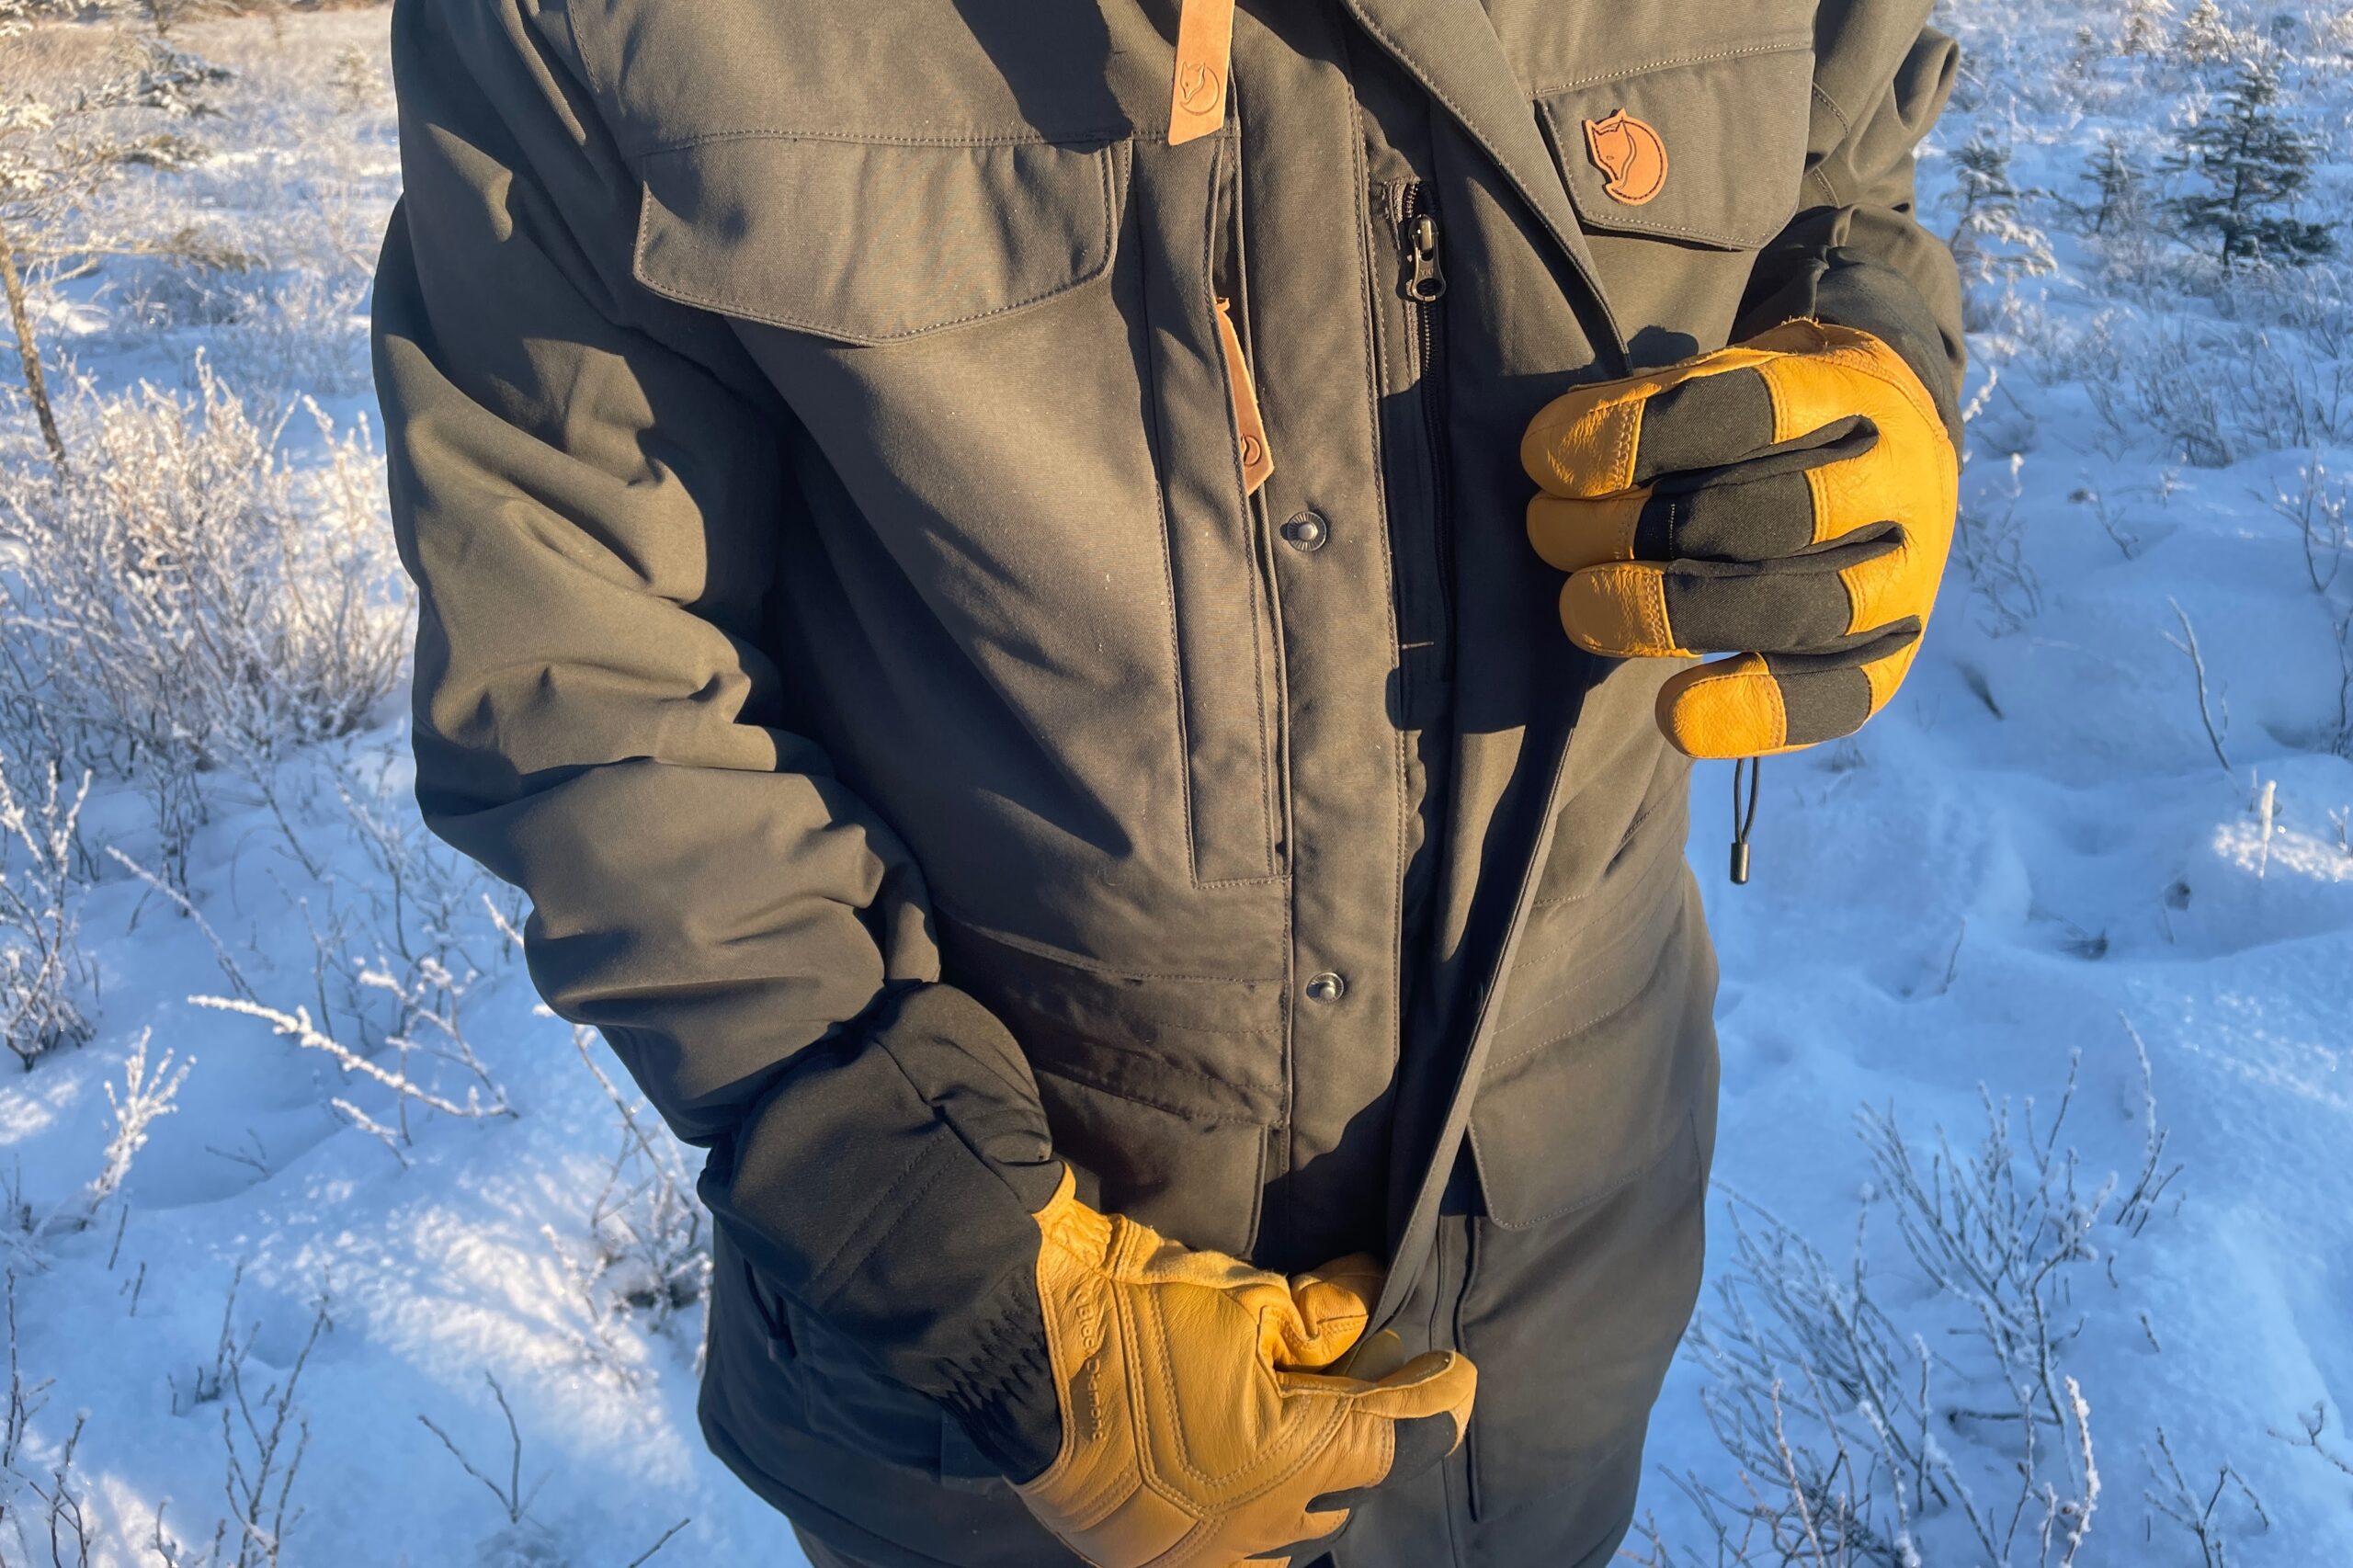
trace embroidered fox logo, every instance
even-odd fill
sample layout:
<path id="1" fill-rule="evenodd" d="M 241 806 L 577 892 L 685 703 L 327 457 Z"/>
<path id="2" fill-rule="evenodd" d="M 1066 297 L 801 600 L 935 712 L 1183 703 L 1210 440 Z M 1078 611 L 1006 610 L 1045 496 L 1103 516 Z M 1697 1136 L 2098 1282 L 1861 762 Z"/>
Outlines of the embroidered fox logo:
<path id="1" fill-rule="evenodd" d="M 1665 142 L 1655 128 L 1621 108 L 1603 120 L 1586 119 L 1583 124 L 1588 153 L 1593 163 L 1608 176 L 1605 192 L 1620 204 L 1638 206 L 1650 202 L 1660 193 L 1666 179 L 1668 162 Z"/>

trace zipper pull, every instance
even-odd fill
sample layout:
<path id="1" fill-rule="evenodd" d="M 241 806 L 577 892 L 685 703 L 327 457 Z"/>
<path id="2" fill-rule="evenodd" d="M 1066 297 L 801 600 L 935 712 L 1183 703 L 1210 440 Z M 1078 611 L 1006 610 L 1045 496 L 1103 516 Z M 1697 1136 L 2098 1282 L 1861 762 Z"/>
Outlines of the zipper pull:
<path id="1" fill-rule="evenodd" d="M 1439 258 L 1439 230 L 1436 216 L 1426 211 L 1415 215 L 1408 221 L 1407 247 L 1411 270 L 1404 289 L 1408 298 L 1419 303 L 1433 303 L 1444 294 L 1447 285 Z"/>
<path id="2" fill-rule="evenodd" d="M 1735 759 L 1733 779 L 1733 834 L 1729 864 L 1730 881 L 1735 885 L 1747 885 L 1751 876 L 1751 838 L 1756 816 L 1761 782 L 1761 757 Z M 1744 806 L 1744 776 L 1746 785 Z"/>

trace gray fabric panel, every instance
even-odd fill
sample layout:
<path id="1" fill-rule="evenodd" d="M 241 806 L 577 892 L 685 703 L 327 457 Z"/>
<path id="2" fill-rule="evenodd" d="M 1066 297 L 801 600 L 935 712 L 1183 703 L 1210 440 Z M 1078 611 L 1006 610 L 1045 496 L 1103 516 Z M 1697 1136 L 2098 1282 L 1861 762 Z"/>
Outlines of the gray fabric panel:
<path id="1" fill-rule="evenodd" d="M 1760 375 L 1744 370 L 1691 380 L 1652 399 L 1645 408 L 1634 476 L 1636 484 L 1647 484 L 1666 474 L 1719 467 L 1767 448 L 1772 442 L 1775 420 L 1769 392 Z"/>
<path id="2" fill-rule="evenodd" d="M 1786 742 L 1792 745 L 1805 745 L 1843 737 L 1858 732 L 1870 716 L 1870 681 L 1859 666 L 1807 668 L 1783 675 L 1781 664 L 1768 655 L 1768 669 L 1773 670 L 1779 685 L 1786 719 Z"/>

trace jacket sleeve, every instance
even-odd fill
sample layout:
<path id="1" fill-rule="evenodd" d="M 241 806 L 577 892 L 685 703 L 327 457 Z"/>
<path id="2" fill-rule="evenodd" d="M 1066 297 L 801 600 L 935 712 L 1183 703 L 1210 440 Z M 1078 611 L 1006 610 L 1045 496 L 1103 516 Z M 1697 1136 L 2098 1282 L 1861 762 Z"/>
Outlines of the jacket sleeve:
<path id="1" fill-rule="evenodd" d="M 866 1344 L 889 1373 L 956 1409 L 993 1455 L 1050 1446 L 1058 1428 L 1035 1290 L 1036 1223 L 1059 1173 L 1033 1080 L 1006 1029 L 973 998 L 940 982 L 922 877 L 902 840 L 835 775 L 817 745 L 781 725 L 791 694 L 762 636 L 779 532 L 798 526 L 790 418 L 722 322 L 662 301 L 629 278 L 638 187 L 598 123 L 563 40 L 524 0 L 401 0 L 393 23 L 404 195 L 386 238 L 374 305 L 374 344 L 399 546 L 420 595 L 414 709 L 418 801 L 433 831 L 529 895 L 526 946 L 532 978 L 560 1016 L 599 1028 L 674 1131 L 710 1150 L 701 1190 L 733 1241 L 783 1290 Z"/>
<path id="2" fill-rule="evenodd" d="M 1930 0 L 1821 0 L 1816 18 L 1816 58 L 1808 155 L 1800 210 L 1780 235 L 1759 256 L 1734 340 L 1745 340 L 1792 318 L 1812 316 L 1871 332 L 1900 352 L 1935 394 L 1957 444 L 1960 439 L 1959 392 L 1965 363 L 1961 284 L 1946 244 L 1917 222 L 1915 186 L 1916 150 L 1946 105 L 1956 73 L 1959 51 L 1951 39 L 1926 24 Z"/>

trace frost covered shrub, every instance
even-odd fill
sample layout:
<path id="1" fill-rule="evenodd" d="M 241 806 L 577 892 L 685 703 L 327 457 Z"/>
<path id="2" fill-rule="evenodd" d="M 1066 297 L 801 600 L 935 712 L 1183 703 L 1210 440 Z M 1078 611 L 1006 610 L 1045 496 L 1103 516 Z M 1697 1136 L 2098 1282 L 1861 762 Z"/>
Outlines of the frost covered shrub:
<path id="1" fill-rule="evenodd" d="M 1998 282 L 2006 290 L 2021 278 L 2046 276 L 2058 269 L 2048 236 L 2025 215 L 2028 203 L 2049 193 L 2018 186 L 2011 174 L 2012 149 L 1981 129 L 1953 153 L 1957 176 L 1954 197 L 1960 216 L 1948 242 L 1965 286 L 1964 314 L 1971 331 L 1984 331 L 1994 325 L 1995 317 L 1976 286 Z"/>
<path id="2" fill-rule="evenodd" d="M 1871 1169 L 1848 1263 L 1837 1263 L 1782 1220 L 1736 1197 L 1730 1210 L 1733 1264 L 1715 1306 L 1695 1317 L 1687 1352 L 1706 1372 L 1700 1403 L 1734 1477 L 1677 1476 L 1705 1543 L 1698 1550 L 1668 1543 L 1653 1521 L 1625 1555 L 1645 1567 L 1915 1568 L 1953 1561 L 1997 1568 L 2070 1568 L 2090 1535 L 2101 1492 L 2088 1402 L 2071 1368 L 2096 1318 L 2112 1333 L 2120 1312 L 2114 1262 L 2160 1214 L 2177 1173 L 2150 1085 L 2146 1051 L 2131 1035 L 2140 1065 L 2143 1147 L 2137 1169 L 2094 1182 L 2061 1135 L 2077 1086 L 2073 1073 L 2049 1120 L 1984 1096 L 1983 1131 L 1959 1148 L 1940 1131 L 1924 1145 L 1908 1139 L 1891 1110 L 1863 1110 L 1857 1122 Z"/>
<path id="3" fill-rule="evenodd" d="M 94 969 L 82 949 L 74 904 L 78 822 L 89 780 L 68 791 L 53 765 L 48 773 L 44 796 L 29 803 L 21 801 L 0 766 L 0 1040 L 26 1068 L 51 1051 L 80 1043 L 93 1034 L 89 1013 L 96 987 Z"/>
<path id="4" fill-rule="evenodd" d="M 2192 63 L 2211 63 L 2233 58 L 2244 46 L 2245 40 L 2222 15 L 2218 0 L 2198 0 L 2182 22 L 2177 46 L 2180 57 Z"/>
<path id="5" fill-rule="evenodd" d="M 0 724 L 103 775 L 152 778 L 161 770 L 184 783 L 198 771 L 226 767 L 260 770 L 292 746 L 351 732 L 394 687 L 401 673 L 407 610 L 379 508 L 378 464 L 362 433 L 339 436 L 313 407 L 327 461 L 297 467 L 280 446 L 286 422 L 258 423 L 241 399 L 199 365 L 193 396 L 144 385 L 120 397 L 84 399 L 74 440 L 85 459 L 62 473 L 35 466 L 0 476 Z"/>
<path id="6" fill-rule="evenodd" d="M 2154 441 L 2168 455 L 2199 467 L 2223 468 L 2264 452 L 2335 445 L 2353 435 L 2353 358 L 2331 349 L 2318 328 L 2309 332 L 2241 321 L 2200 322 L 2178 316 L 2146 327 L 2119 322 L 2104 327 L 2101 345 L 2079 345 L 2070 357 L 2086 373 L 2104 366 L 2109 379 L 2093 376 L 2083 382 L 2094 407 L 2115 437 L 2125 446 Z"/>
<path id="7" fill-rule="evenodd" d="M 369 280 L 362 275 L 330 276 L 311 269 L 298 269 L 252 284 L 224 283 L 211 297 L 227 319 L 215 335 L 221 366 L 236 382 L 248 388 L 318 396 L 348 396 L 368 392 L 371 383 L 364 320 Z"/>
<path id="8" fill-rule="evenodd" d="M 2165 26 L 2174 11 L 2170 0 L 2129 0 L 2117 44 L 2117 53 L 2123 55 L 2158 56 L 2165 51 Z"/>
<path id="9" fill-rule="evenodd" d="M 206 266 L 234 265 L 237 256 L 192 229 L 120 232 L 92 222 L 91 207 L 99 193 L 130 169 L 186 170 L 204 159 L 207 150 L 177 131 L 158 131 L 143 123 L 156 117 L 183 120 L 210 112 L 204 96 L 229 74 L 151 35 L 117 32 L 94 70 L 74 73 L 55 62 L 26 72 L 21 62 L 0 85 L 0 296 L 4 294 L 17 358 L 51 458 L 62 467 L 68 460 L 35 332 L 31 293 L 39 280 L 61 271 L 85 267 L 102 256 L 158 256 Z M 0 37 L 30 25 L 23 12 L 12 26 L 0 12 Z"/>

